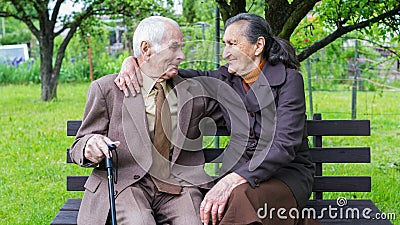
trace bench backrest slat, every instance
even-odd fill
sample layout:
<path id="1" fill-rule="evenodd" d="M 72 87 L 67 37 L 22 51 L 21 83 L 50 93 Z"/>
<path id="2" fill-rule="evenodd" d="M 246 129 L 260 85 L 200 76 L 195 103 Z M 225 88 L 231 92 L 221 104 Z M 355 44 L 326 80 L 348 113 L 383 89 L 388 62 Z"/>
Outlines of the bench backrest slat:
<path id="1" fill-rule="evenodd" d="M 310 150 L 312 157 L 313 162 L 320 163 L 370 163 L 370 148 L 366 147 L 360 147 L 358 148 L 311 148 Z M 223 153 L 224 149 L 222 148 L 207 148 L 203 149 L 205 157 L 205 161 L 208 163 L 220 163 L 222 158 L 217 158 Z M 69 149 L 67 149 L 67 153 L 66 157 L 67 159 L 67 163 L 72 163 L 69 153 Z"/>
<path id="2" fill-rule="evenodd" d="M 342 148 L 311 148 L 310 150 L 312 157 L 313 162 L 318 163 L 370 163 L 370 147 L 360 147 L 350 148 L 344 147 Z M 208 163 L 212 162 L 213 163 L 217 163 L 221 162 L 221 157 L 217 158 L 223 153 L 224 148 L 207 148 L 203 149 L 205 157 L 205 161 Z"/>
<path id="3" fill-rule="evenodd" d="M 314 179 L 313 192 L 371 192 L 371 178 L 368 176 L 316 176 Z"/>
<path id="4" fill-rule="evenodd" d="M 307 132 L 309 136 L 370 136 L 370 120 L 307 120 Z"/>
<path id="5" fill-rule="evenodd" d="M 368 120 L 313 120 L 307 120 L 307 132 L 309 136 L 370 136 L 370 121 Z M 67 122 L 67 136 L 75 136 L 78 130 L 81 125 L 81 121 L 76 120 L 72 120 Z M 225 127 L 219 127 L 217 130 L 216 136 L 230 136 Z M 214 136 L 213 131 L 206 128 L 203 131 L 205 136 Z"/>
<path id="6" fill-rule="evenodd" d="M 67 191 L 84 191 L 84 185 L 86 182 L 88 178 L 88 176 L 67 176 Z"/>
<path id="7" fill-rule="evenodd" d="M 349 148 L 312 148 L 310 149 L 312 157 L 313 163 L 370 163 L 370 147 L 357 147 L 353 148 L 347 147 Z"/>
<path id="8" fill-rule="evenodd" d="M 67 121 L 67 136 L 76 136 L 77 133 L 82 123 L 82 121 L 80 120 L 69 120 L 71 121 Z"/>

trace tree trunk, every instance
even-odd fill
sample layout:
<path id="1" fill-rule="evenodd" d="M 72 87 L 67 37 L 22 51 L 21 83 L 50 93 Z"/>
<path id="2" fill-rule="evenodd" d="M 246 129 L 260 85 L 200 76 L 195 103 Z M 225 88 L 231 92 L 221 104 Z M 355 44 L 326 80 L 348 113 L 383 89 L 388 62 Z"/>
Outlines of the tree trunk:
<path id="1" fill-rule="evenodd" d="M 290 15 L 290 4 L 286 1 L 266 0 L 267 6 L 265 9 L 265 18 L 271 27 L 271 28 L 273 32 L 276 36 L 280 33 Z"/>
<path id="2" fill-rule="evenodd" d="M 231 0 L 230 2 L 230 6 L 227 1 L 228 0 L 216 0 L 217 4 L 218 3 L 220 10 L 222 19 L 224 23 L 231 17 L 237 15 L 237 14 L 246 12 L 246 1 L 244 0 Z"/>
<path id="3" fill-rule="evenodd" d="M 53 99 L 57 98 L 57 94 L 58 74 L 54 74 L 53 65 L 53 54 L 54 40 L 50 37 L 43 35 L 40 41 L 40 71 L 41 75 L 42 93 L 41 97 L 43 101 L 49 101 Z"/>

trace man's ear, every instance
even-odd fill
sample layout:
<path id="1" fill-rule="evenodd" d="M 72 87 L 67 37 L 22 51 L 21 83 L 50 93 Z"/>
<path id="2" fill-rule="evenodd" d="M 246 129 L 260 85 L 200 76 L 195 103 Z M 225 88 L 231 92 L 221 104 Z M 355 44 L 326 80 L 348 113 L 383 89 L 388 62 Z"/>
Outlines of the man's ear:
<path id="1" fill-rule="evenodd" d="M 151 47 L 148 41 L 142 41 L 140 44 L 140 48 L 141 56 L 146 60 L 144 61 L 148 61 L 151 55 Z"/>
<path id="2" fill-rule="evenodd" d="M 265 39 L 264 37 L 260 37 L 257 40 L 256 44 L 255 42 L 255 56 L 258 56 L 263 53 L 265 45 Z"/>

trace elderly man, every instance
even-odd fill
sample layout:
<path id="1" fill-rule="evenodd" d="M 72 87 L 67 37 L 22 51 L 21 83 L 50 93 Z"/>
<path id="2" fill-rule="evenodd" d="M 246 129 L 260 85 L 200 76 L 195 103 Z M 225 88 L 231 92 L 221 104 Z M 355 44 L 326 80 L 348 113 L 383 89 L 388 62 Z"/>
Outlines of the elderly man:
<path id="1" fill-rule="evenodd" d="M 154 16 L 142 20 L 136 29 L 133 38 L 133 50 L 143 76 L 143 86 L 140 94 L 128 98 L 111 82 L 116 78 L 116 74 L 104 76 L 91 84 L 81 127 L 71 148 L 71 157 L 76 164 L 85 167 L 95 167 L 85 185 L 85 191 L 78 217 L 78 224 L 95 225 L 106 223 L 109 210 L 107 176 L 104 161 L 104 157 L 110 157 L 107 145 L 113 143 L 118 146 L 117 152 L 112 154 L 114 163 L 118 168 L 116 176 L 115 189 L 117 221 L 119 225 L 126 224 L 144 225 L 159 224 L 172 224 L 176 225 L 201 224 L 199 209 L 202 197 L 199 187 L 209 188 L 210 177 L 203 170 L 204 156 L 201 151 L 193 151 L 201 146 L 198 127 L 200 120 L 209 114 L 216 115 L 217 103 L 206 98 L 187 98 L 202 93 L 202 86 L 193 81 L 184 81 L 178 77 L 178 66 L 185 58 L 182 49 L 184 37 L 177 22 L 164 17 Z"/>

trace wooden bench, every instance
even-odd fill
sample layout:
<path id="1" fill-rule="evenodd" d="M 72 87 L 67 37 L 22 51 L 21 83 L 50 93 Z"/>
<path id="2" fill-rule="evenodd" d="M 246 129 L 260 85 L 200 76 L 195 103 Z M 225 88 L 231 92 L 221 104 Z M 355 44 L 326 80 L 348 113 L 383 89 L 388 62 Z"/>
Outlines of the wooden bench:
<path id="1" fill-rule="evenodd" d="M 323 147 L 322 138 L 328 136 L 370 136 L 370 120 L 321 120 L 321 114 L 315 114 L 313 120 L 307 120 L 307 129 L 309 137 L 312 137 L 313 145 L 311 149 L 312 156 L 317 168 L 313 188 L 313 199 L 308 201 L 304 211 L 308 215 L 312 215 L 314 210 L 321 223 L 325 225 L 329 224 L 374 225 L 388 225 L 393 224 L 388 220 L 378 220 L 374 218 L 381 213 L 371 200 L 351 200 L 339 199 L 342 201 L 347 201 L 345 206 L 336 199 L 326 201 L 323 197 L 323 193 L 332 192 L 371 192 L 371 176 L 323 176 L 323 164 L 328 163 L 370 163 L 370 147 Z M 81 201 L 81 199 L 68 199 L 51 223 L 53 225 L 63 225 L 76 224 L 77 216 Z M 86 176 L 67 176 L 67 191 L 84 191 L 84 184 L 87 178 Z M 204 150 L 207 162 L 212 162 L 219 155 L 223 152 L 223 148 L 208 148 Z M 81 121 L 67 121 L 67 136 L 75 136 L 81 124 Z M 218 128 L 216 136 L 228 136 L 226 129 Z M 329 209 L 331 209 L 333 216 L 336 211 L 337 219 L 329 215 Z M 72 163 L 67 149 L 67 163 Z M 363 213 L 371 218 L 372 219 L 368 219 L 363 216 Z M 357 210 L 359 213 L 359 219 L 357 219 Z M 300 215 L 303 211 L 299 211 Z"/>

